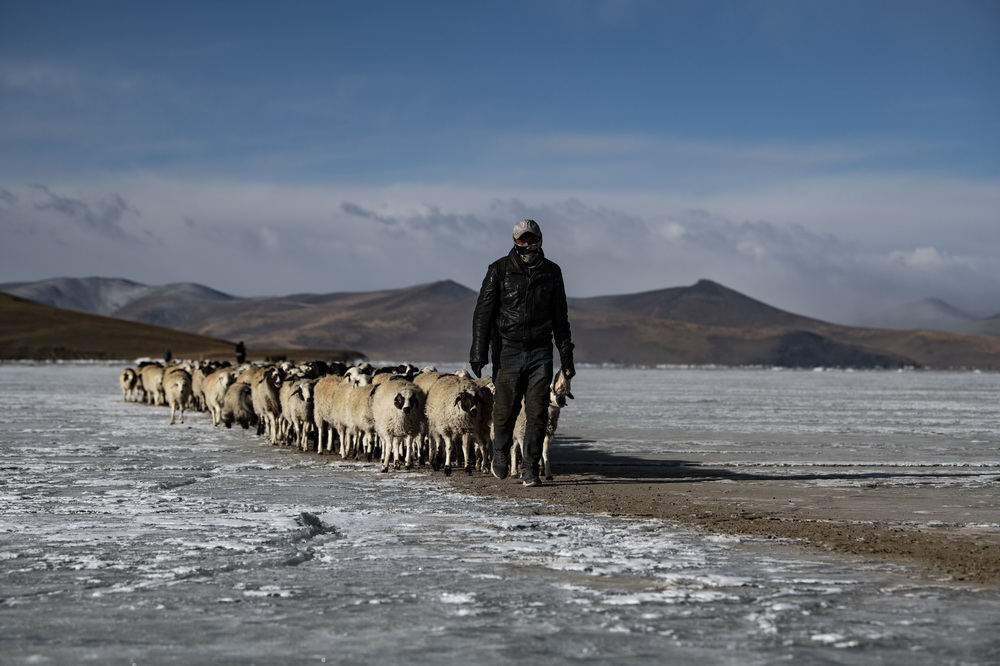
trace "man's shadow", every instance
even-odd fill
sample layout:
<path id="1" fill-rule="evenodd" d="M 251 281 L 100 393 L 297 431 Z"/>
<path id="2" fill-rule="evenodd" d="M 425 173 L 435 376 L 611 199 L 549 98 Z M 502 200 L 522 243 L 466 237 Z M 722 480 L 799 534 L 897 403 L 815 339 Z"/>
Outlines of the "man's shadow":
<path id="1" fill-rule="evenodd" d="M 556 435 L 551 444 L 553 483 L 558 483 L 561 475 L 580 475 L 592 478 L 571 480 L 576 485 L 640 482 L 647 483 L 668 483 L 730 480 L 735 481 L 802 481 L 835 480 L 910 479 L 925 477 L 941 478 L 982 476 L 986 472 L 945 472 L 937 468 L 933 472 L 911 471 L 901 468 L 897 471 L 841 470 L 808 472 L 790 471 L 786 473 L 739 471 L 688 460 L 677 459 L 647 458 L 609 452 L 602 449 L 597 441 L 579 437 Z"/>

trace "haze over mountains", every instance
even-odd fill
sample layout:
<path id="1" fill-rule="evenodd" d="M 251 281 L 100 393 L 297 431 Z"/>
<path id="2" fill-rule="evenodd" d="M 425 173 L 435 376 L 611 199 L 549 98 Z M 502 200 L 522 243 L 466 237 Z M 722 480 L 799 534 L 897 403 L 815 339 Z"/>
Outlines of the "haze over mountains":
<path id="1" fill-rule="evenodd" d="M 578 361 L 589 362 L 813 366 L 871 366 L 1000 367 L 1000 338 L 929 331 L 901 331 L 840 326 L 780 310 L 707 279 L 696 284 L 633 294 L 570 299 L 570 315 Z M 150 286 L 119 278 L 65 278 L 0 285 L 3 291 L 44 304 L 174 328 L 219 339 L 245 341 L 248 346 L 262 348 L 348 348 L 360 350 L 373 359 L 444 361 L 467 361 L 476 291 L 448 280 L 391 290 L 242 298 L 190 283 Z"/>

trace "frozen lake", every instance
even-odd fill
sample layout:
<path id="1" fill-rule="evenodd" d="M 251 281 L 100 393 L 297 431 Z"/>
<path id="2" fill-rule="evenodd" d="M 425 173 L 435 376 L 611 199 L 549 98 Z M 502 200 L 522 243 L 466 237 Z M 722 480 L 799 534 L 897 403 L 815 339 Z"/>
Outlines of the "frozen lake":
<path id="1" fill-rule="evenodd" d="M 0 663 L 504 663 L 514 660 L 609 663 L 822 663 L 993 664 L 1000 660 L 1000 590 L 923 582 L 902 576 L 890 566 L 809 553 L 763 541 L 713 536 L 670 523 L 589 515 L 553 515 L 539 504 L 463 496 L 427 472 L 379 474 L 377 465 L 346 463 L 274 447 L 242 430 L 213 429 L 207 415 L 190 413 L 186 425 L 167 426 L 168 410 L 120 402 L 117 365 L 0 365 Z M 652 370 L 586 369 L 574 383 L 575 400 L 560 422 L 564 432 L 612 454 L 702 458 L 723 466 L 785 468 L 812 464 L 954 470 L 946 482 L 976 486 L 994 482 L 1000 467 L 1000 375 L 984 373 L 780 372 L 765 370 Z"/>

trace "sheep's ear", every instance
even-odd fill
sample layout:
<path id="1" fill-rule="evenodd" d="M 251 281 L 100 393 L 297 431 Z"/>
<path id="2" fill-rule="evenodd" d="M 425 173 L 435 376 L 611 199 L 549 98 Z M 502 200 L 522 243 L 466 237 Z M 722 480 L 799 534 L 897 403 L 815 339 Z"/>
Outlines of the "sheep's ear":
<path id="1" fill-rule="evenodd" d="M 571 392 L 567 392 L 566 396 L 571 399 L 575 399 L 575 398 Z"/>
<path id="2" fill-rule="evenodd" d="M 459 405 L 462 399 L 462 394 L 460 394 L 456 396 L 454 402 L 455 405 Z"/>

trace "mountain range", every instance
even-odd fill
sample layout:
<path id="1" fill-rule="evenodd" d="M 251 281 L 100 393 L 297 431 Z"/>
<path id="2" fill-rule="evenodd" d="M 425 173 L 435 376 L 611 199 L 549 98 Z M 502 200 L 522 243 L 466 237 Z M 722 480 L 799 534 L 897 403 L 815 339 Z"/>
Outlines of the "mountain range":
<path id="1" fill-rule="evenodd" d="M 970 314 L 938 298 L 927 298 L 922 300 L 906 303 L 866 315 L 862 319 L 862 323 L 866 325 L 895 329 L 925 329 L 967 333 L 975 333 L 1000 336 L 1000 313 L 984 317 Z"/>
<path id="2" fill-rule="evenodd" d="M 883 367 L 907 366 L 1000 368 L 1000 337 L 925 330 L 898 330 L 842 326 L 786 312 L 707 279 L 692 285 L 631 294 L 569 299 L 570 317 L 578 362 L 641 364 L 691 364 Z M 150 286 L 118 278 L 66 278 L 0 285 L 0 290 L 47 305 L 164 326 L 223 340 L 243 340 L 249 348 L 283 348 L 358 349 L 373 359 L 441 362 L 467 360 L 471 336 L 471 316 L 477 292 L 448 280 L 389 290 L 242 298 L 190 283 Z"/>

